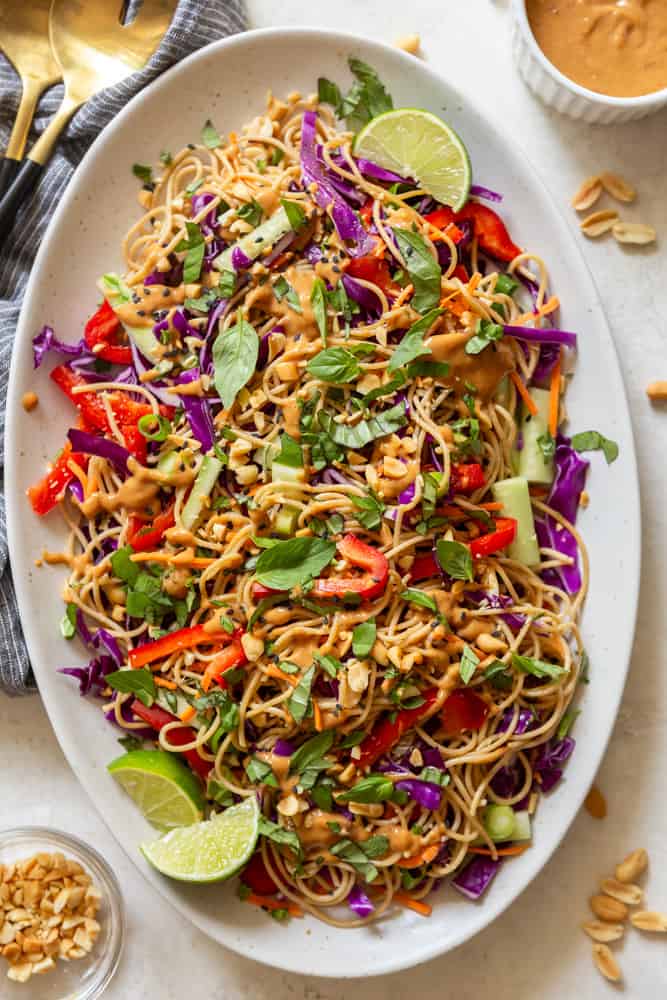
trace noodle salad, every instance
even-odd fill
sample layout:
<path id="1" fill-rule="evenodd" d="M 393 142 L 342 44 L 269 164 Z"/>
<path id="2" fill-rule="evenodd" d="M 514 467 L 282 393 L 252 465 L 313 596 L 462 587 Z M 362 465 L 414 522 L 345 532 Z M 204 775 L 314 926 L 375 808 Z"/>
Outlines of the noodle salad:
<path id="1" fill-rule="evenodd" d="M 267 110 L 226 139 L 207 121 L 199 143 L 162 156 L 158 175 L 136 163 L 143 213 L 125 237 L 123 273 L 100 278 L 102 301 L 78 343 L 65 343 L 47 326 L 33 341 L 36 368 L 52 353 L 62 356 L 49 375 L 78 414 L 61 453 L 28 495 L 37 515 L 58 508 L 70 531 L 64 553 L 44 552 L 44 562 L 66 566 L 64 637 L 78 636 L 93 654 L 89 665 L 63 668 L 94 696 L 131 755 L 139 747 L 167 753 L 195 784 L 204 819 L 252 798 L 260 808 L 257 846 L 240 874 L 240 894 L 279 917 L 306 912 L 337 926 L 360 927 L 400 904 L 428 916 L 430 895 L 442 880 L 474 900 L 486 890 L 504 860 L 529 848 L 536 805 L 558 782 L 574 746 L 572 699 L 587 667 L 578 621 L 588 582 L 587 553 L 575 525 L 589 463 L 579 453 L 599 449 L 612 462 L 618 448 L 596 430 L 565 437 L 564 391 L 577 336 L 559 327 L 545 261 L 515 244 L 496 207 L 502 196 L 477 185 L 465 189 L 458 209 L 437 201 L 421 182 L 358 154 L 354 134 L 394 104 L 372 68 L 350 59 L 356 82 L 347 96 L 326 79 L 311 98 L 268 99 Z"/>

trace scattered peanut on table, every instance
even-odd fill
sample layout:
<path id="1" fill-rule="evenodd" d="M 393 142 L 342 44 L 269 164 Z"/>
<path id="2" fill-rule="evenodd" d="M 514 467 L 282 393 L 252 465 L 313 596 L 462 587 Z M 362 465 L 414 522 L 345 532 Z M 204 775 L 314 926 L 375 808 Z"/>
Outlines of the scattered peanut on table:
<path id="1" fill-rule="evenodd" d="M 591 214 L 580 222 L 580 230 L 589 238 L 597 238 L 611 231 L 618 242 L 623 244 L 646 245 L 656 241 L 657 235 L 653 227 L 644 223 L 624 221 L 614 209 L 602 209 Z M 626 203 L 633 202 L 637 195 L 636 189 L 626 180 L 618 175 L 607 171 L 585 178 L 570 202 L 577 212 L 584 212 L 596 204 L 604 192 L 619 202 Z"/>
<path id="2" fill-rule="evenodd" d="M 0 953 L 9 963 L 8 978 L 16 982 L 27 982 L 33 974 L 42 974 L 54 969 L 57 957 L 66 960 L 84 958 L 93 948 L 101 928 L 96 919 L 102 898 L 90 876 L 78 862 L 66 858 L 60 853 L 39 853 L 29 858 L 9 864 L 0 864 Z"/>

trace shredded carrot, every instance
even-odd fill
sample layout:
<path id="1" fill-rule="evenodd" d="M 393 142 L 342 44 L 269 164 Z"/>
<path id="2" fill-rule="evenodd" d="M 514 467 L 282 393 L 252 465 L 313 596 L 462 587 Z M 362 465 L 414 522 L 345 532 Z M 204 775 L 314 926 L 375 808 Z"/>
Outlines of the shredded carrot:
<path id="1" fill-rule="evenodd" d="M 136 552 L 130 557 L 133 562 L 154 562 L 163 563 L 202 569 L 209 567 L 217 561 L 216 559 L 204 557 L 197 557 L 185 551 L 173 555 L 158 551 L 153 552 Z"/>
<path id="2" fill-rule="evenodd" d="M 400 891 L 394 893 L 392 899 L 402 905 L 425 917 L 430 917 L 432 913 L 432 907 L 423 901 L 415 899 Z"/>
<path id="3" fill-rule="evenodd" d="M 529 494 L 533 497 L 538 499 L 542 499 L 546 498 L 548 494 L 548 490 L 542 487 L 535 485 L 529 485 Z"/>
<path id="4" fill-rule="evenodd" d="M 503 504 L 499 502 L 487 502 L 485 503 L 480 503 L 476 504 L 477 507 L 487 511 L 498 511 L 503 509 Z"/>
<path id="5" fill-rule="evenodd" d="M 470 279 L 467 286 L 468 292 L 470 294 L 472 294 L 479 284 L 482 276 L 479 272 L 475 272 Z"/>
<path id="6" fill-rule="evenodd" d="M 157 686 L 165 688 L 171 690 L 177 690 L 177 684 L 167 679 L 158 676 L 154 676 L 154 682 Z"/>
<path id="7" fill-rule="evenodd" d="M 520 377 L 516 371 L 512 371 L 510 374 L 511 379 L 519 395 L 522 399 L 528 410 L 531 415 L 536 415 L 538 411 L 537 407 Z"/>
<path id="8" fill-rule="evenodd" d="M 312 702 L 314 713 L 314 722 L 315 728 L 317 732 L 322 732 L 324 727 L 323 726 L 323 721 L 322 712 L 318 702 L 314 698 Z"/>
<path id="9" fill-rule="evenodd" d="M 516 856 L 525 852 L 530 845 L 526 844 L 521 844 L 515 846 L 504 848 L 500 848 L 493 852 L 490 849 L 478 847 L 470 847 L 468 852 L 486 856 L 492 856 L 494 853 L 498 856 Z"/>
<path id="10" fill-rule="evenodd" d="M 276 666 L 272 664 L 270 664 L 264 668 L 264 673 L 275 679 L 282 680 L 287 680 L 292 686 L 296 686 L 298 683 L 298 678 L 294 675 L 285 673 Z"/>
<path id="11" fill-rule="evenodd" d="M 549 410 L 549 431 L 552 437 L 556 437 L 558 426 L 560 394 L 561 361 L 562 353 L 562 349 L 561 347 L 556 363 L 553 368 L 550 385 Z"/>
<path id="12" fill-rule="evenodd" d="M 559 299 L 555 296 L 553 296 L 536 311 L 526 313 L 521 315 L 514 321 L 516 325 L 522 325 L 528 323 L 532 323 L 538 317 L 549 315 L 559 308 L 560 304 Z"/>
<path id="13" fill-rule="evenodd" d="M 424 864 L 430 863 L 437 855 L 439 848 L 437 845 L 431 845 L 414 855 L 410 857 L 402 859 L 397 862 L 398 867 L 407 869 L 419 867 Z"/>
<path id="14" fill-rule="evenodd" d="M 196 712 L 193 706 L 189 706 L 179 714 L 179 719 L 183 722 L 187 722 L 191 720 L 195 716 Z"/>
<path id="15" fill-rule="evenodd" d="M 288 900 L 280 901 L 270 897 L 263 897 L 251 892 L 248 896 L 244 897 L 244 901 L 252 904 L 264 909 L 272 911 L 284 909 L 293 917 L 300 918 L 304 915 L 300 907 Z"/>

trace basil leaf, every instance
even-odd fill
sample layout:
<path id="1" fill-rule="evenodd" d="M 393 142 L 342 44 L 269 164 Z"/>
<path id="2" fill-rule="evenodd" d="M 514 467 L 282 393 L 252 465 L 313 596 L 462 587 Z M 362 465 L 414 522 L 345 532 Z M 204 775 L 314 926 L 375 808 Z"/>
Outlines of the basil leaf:
<path id="1" fill-rule="evenodd" d="M 286 299 L 292 309 L 297 313 L 302 314 L 302 310 L 299 297 L 296 291 L 287 281 L 283 275 L 280 275 L 273 285 L 273 291 L 275 295 L 279 300 Z"/>
<path id="2" fill-rule="evenodd" d="M 217 130 L 210 119 L 207 119 L 201 131 L 201 138 L 203 145 L 210 149 L 214 149 L 220 146 L 221 142 L 221 138 Z"/>
<path id="3" fill-rule="evenodd" d="M 377 868 L 370 861 L 365 849 L 369 841 L 357 844 L 347 838 L 343 838 L 330 847 L 330 852 L 349 864 L 363 876 L 366 882 L 373 882 L 376 878 L 378 874 Z"/>
<path id="4" fill-rule="evenodd" d="M 226 786 L 210 778 L 207 783 L 207 797 L 224 808 L 226 808 L 234 804 L 233 794 Z"/>
<path id="5" fill-rule="evenodd" d="M 346 383 L 354 380 L 361 375 L 361 369 L 355 356 L 348 350 L 342 347 L 331 347 L 320 352 L 308 361 L 306 368 L 309 373 L 322 381 L 333 383 Z"/>
<path id="6" fill-rule="evenodd" d="M 358 745 L 362 743 L 366 735 L 366 733 L 362 730 L 356 730 L 349 733 L 343 738 L 339 744 L 339 748 L 350 748 Z"/>
<path id="7" fill-rule="evenodd" d="M 362 407 L 368 407 L 370 403 L 379 398 L 392 394 L 400 388 L 406 383 L 406 375 L 400 370 L 393 378 L 386 383 L 371 390 L 364 395 L 361 400 Z"/>
<path id="8" fill-rule="evenodd" d="M 495 292 L 511 296 L 519 286 L 519 282 L 511 276 L 506 274 L 498 274 L 495 286 Z"/>
<path id="9" fill-rule="evenodd" d="M 479 659 L 471 647 L 465 643 L 459 667 L 459 672 L 464 684 L 467 685 L 474 675 Z"/>
<path id="10" fill-rule="evenodd" d="M 332 105 L 340 118 L 339 110 L 342 103 L 342 95 L 338 85 L 324 77 L 318 78 L 318 102 Z"/>
<path id="11" fill-rule="evenodd" d="M 234 292 L 236 283 L 236 276 L 235 272 L 223 269 L 220 273 L 220 276 L 217 287 L 217 291 L 220 297 L 226 299 L 231 298 Z"/>
<path id="12" fill-rule="evenodd" d="M 362 847 L 364 851 L 369 858 L 376 858 L 381 857 L 387 853 L 389 849 L 389 841 L 387 837 L 382 835 L 375 835 L 364 841 Z"/>
<path id="13" fill-rule="evenodd" d="M 410 363 L 407 368 L 408 376 L 412 378 L 419 376 L 437 378 L 445 378 L 449 375 L 450 369 L 450 365 L 445 362 L 438 362 L 426 360 L 418 360 Z"/>
<path id="14" fill-rule="evenodd" d="M 393 101 L 374 69 L 361 60 L 352 57 L 347 60 L 351 71 L 356 78 L 355 82 L 336 110 L 337 116 L 345 118 L 348 128 L 353 131 L 357 131 L 374 117 L 385 112 L 393 109 Z"/>
<path id="15" fill-rule="evenodd" d="M 581 714 L 581 710 L 570 708 L 564 714 L 561 719 L 557 732 L 557 739 L 562 740 L 569 734 L 570 730 L 576 719 Z"/>
<path id="16" fill-rule="evenodd" d="M 512 664 L 518 669 L 539 678 L 545 678 L 556 679 L 566 673 L 566 669 L 558 665 L 512 652 Z"/>
<path id="17" fill-rule="evenodd" d="M 548 461 L 554 457 L 556 444 L 555 445 L 555 440 L 548 430 L 537 438 L 537 444 L 545 460 Z"/>
<path id="18" fill-rule="evenodd" d="M 407 588 L 399 594 L 404 600 L 437 613 L 437 606 L 435 600 L 429 595 L 425 593 L 418 588 Z"/>
<path id="19" fill-rule="evenodd" d="M 266 586 L 279 590 L 288 590 L 317 576 L 333 559 L 336 548 L 333 542 L 315 537 L 299 537 L 280 542 L 269 549 L 264 550 L 259 556 L 256 569 L 256 578 Z"/>
<path id="20" fill-rule="evenodd" d="M 473 568 L 471 552 L 467 545 L 454 541 L 439 539 L 436 545 L 438 560 L 444 572 L 453 578 L 469 581 L 473 581 Z"/>
<path id="21" fill-rule="evenodd" d="M 184 190 L 185 196 L 190 196 L 196 192 L 204 183 L 204 178 L 202 177 L 188 184 Z"/>
<path id="22" fill-rule="evenodd" d="M 511 690 L 513 683 L 512 673 L 508 671 L 508 665 L 499 660 L 495 660 L 484 669 L 484 679 L 489 681 L 493 687 L 499 690 Z"/>
<path id="23" fill-rule="evenodd" d="M 239 312 L 236 324 L 218 335 L 213 345 L 214 380 L 216 389 L 225 409 L 230 409 L 234 402 L 238 393 L 245 385 L 255 371 L 259 348 L 259 339 L 253 326 L 244 319 Z"/>
<path id="24" fill-rule="evenodd" d="M 105 682 L 115 690 L 124 693 L 134 693 L 141 702 L 148 707 L 152 705 L 156 697 L 156 688 L 152 671 L 144 669 L 126 669 L 110 673 L 105 678 Z"/>
<path id="25" fill-rule="evenodd" d="M 152 168 L 146 165 L 135 163 L 132 167 L 132 171 L 135 176 L 142 181 L 145 186 L 153 186 Z"/>
<path id="26" fill-rule="evenodd" d="M 314 653 L 314 660 L 327 674 L 333 678 L 335 678 L 343 666 L 340 660 L 330 654 L 326 655 L 322 655 L 318 653 Z"/>
<path id="27" fill-rule="evenodd" d="M 357 512 L 355 515 L 357 522 L 368 530 L 374 530 L 380 527 L 385 507 L 384 503 L 377 498 L 377 496 L 372 492 L 365 496 L 351 496 L 351 500 Z"/>
<path id="28" fill-rule="evenodd" d="M 281 199 L 280 202 L 285 212 L 289 224 L 293 231 L 298 231 L 304 224 L 306 220 L 306 213 L 299 203 L 285 199 Z"/>
<path id="29" fill-rule="evenodd" d="M 131 735 L 126 735 L 126 736 L 118 738 L 118 743 L 128 752 L 143 749 L 143 740 Z"/>
<path id="30" fill-rule="evenodd" d="M 354 655 L 359 658 L 366 658 L 370 653 L 376 640 L 377 627 L 374 619 L 370 619 L 355 626 L 352 635 L 352 647 Z"/>
<path id="31" fill-rule="evenodd" d="M 130 558 L 134 551 L 131 546 L 125 546 L 124 548 L 116 550 L 110 557 L 111 565 L 114 575 L 126 584 L 133 585 L 136 581 L 141 572 L 139 564 L 133 562 Z"/>
<path id="32" fill-rule="evenodd" d="M 617 443 L 607 438 L 598 431 L 586 431 L 574 435 L 571 440 L 571 446 L 578 452 L 582 452 L 599 450 L 603 451 L 607 464 L 613 463 L 619 455 L 619 449 Z"/>
<path id="33" fill-rule="evenodd" d="M 332 730 L 324 731 L 309 739 L 296 750 L 292 755 L 290 759 L 290 772 L 298 774 L 302 772 L 310 765 L 324 756 L 331 748 L 334 738 Z"/>
<path id="34" fill-rule="evenodd" d="M 330 413 L 321 411 L 319 415 L 320 426 L 333 442 L 343 447 L 358 450 L 370 442 L 395 432 L 406 423 L 405 407 L 402 402 L 393 407 L 380 413 L 366 421 L 361 421 L 353 426 L 336 423 Z"/>
<path id="35" fill-rule="evenodd" d="M 204 238 L 200 228 L 196 223 L 186 222 L 187 239 L 181 241 L 176 245 L 175 252 L 186 252 L 183 268 L 183 282 L 187 284 L 197 282 L 200 276 L 206 246 Z"/>
<path id="36" fill-rule="evenodd" d="M 280 436 L 280 450 L 273 460 L 281 465 L 287 466 L 293 468 L 303 468 L 304 464 L 303 452 L 300 443 L 285 432 Z"/>
<path id="37" fill-rule="evenodd" d="M 396 227 L 393 231 L 399 249 L 405 261 L 407 270 L 414 288 L 414 293 L 410 304 L 417 312 L 425 313 L 438 305 L 441 291 L 441 268 L 436 257 L 431 253 L 432 243 L 417 233 Z"/>
<path id="38" fill-rule="evenodd" d="M 302 857 L 302 848 L 301 843 L 296 833 L 283 827 L 264 816 L 260 815 L 258 823 L 258 830 L 259 834 L 266 837 L 276 843 L 290 848 L 298 857 Z"/>
<path id="39" fill-rule="evenodd" d="M 491 342 L 499 340 L 503 337 L 504 331 L 502 326 L 486 319 L 482 319 L 478 323 L 476 330 L 475 335 L 466 342 L 465 349 L 465 353 L 469 355 L 477 355 L 487 347 Z"/>
<path id="40" fill-rule="evenodd" d="M 161 151 L 159 158 L 161 163 L 165 166 L 170 166 L 173 161 L 173 155 L 168 151 Z"/>
<path id="41" fill-rule="evenodd" d="M 73 638 L 76 632 L 77 605 L 69 601 L 66 608 L 66 613 L 60 624 L 60 630 L 62 635 L 65 639 L 69 639 Z"/>
<path id="42" fill-rule="evenodd" d="M 296 723 L 300 723 L 307 714 L 311 704 L 311 689 L 316 667 L 313 665 L 306 672 L 299 681 L 287 703 L 288 710 Z"/>
<path id="43" fill-rule="evenodd" d="M 252 228 L 256 228 L 262 220 L 263 214 L 263 208 L 254 198 L 250 201 L 240 206 L 236 211 L 238 218 L 248 223 Z"/>
<path id="44" fill-rule="evenodd" d="M 262 784 L 272 787 L 278 787 L 278 782 L 274 774 L 270 765 L 264 761 L 256 757 L 252 757 L 245 763 L 244 767 L 249 780 L 253 783 Z"/>
<path id="45" fill-rule="evenodd" d="M 424 338 L 438 316 L 442 314 L 444 310 L 437 308 L 430 311 L 410 327 L 393 353 L 388 364 L 388 371 L 393 371 L 401 367 L 420 355 L 429 353 L 428 349 L 424 344 Z"/>
<path id="46" fill-rule="evenodd" d="M 358 782 L 351 788 L 336 796 L 338 802 L 378 803 L 388 800 L 393 792 L 393 782 L 383 775 L 369 775 Z"/>
<path id="47" fill-rule="evenodd" d="M 323 280 L 318 277 L 313 283 L 311 290 L 310 300 L 317 325 L 324 345 L 327 343 L 327 305 L 326 286 Z"/>

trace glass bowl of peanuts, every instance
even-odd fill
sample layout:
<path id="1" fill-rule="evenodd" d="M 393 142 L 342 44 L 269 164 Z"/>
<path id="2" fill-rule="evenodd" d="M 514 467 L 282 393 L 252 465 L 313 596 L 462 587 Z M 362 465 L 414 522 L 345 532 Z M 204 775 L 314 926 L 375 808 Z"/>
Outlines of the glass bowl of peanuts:
<path id="1" fill-rule="evenodd" d="M 72 835 L 42 827 L 24 827 L 0 830 L 0 996 L 9 1000 L 92 1000 L 102 995 L 118 967 L 124 939 L 124 916 L 122 899 L 117 879 L 107 863 L 96 851 Z"/>

